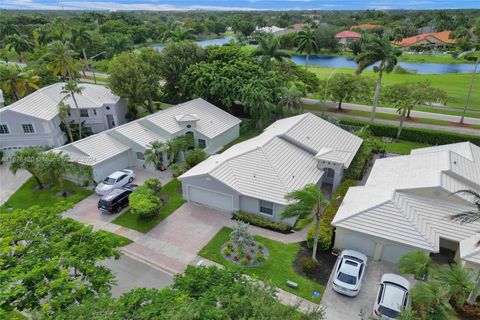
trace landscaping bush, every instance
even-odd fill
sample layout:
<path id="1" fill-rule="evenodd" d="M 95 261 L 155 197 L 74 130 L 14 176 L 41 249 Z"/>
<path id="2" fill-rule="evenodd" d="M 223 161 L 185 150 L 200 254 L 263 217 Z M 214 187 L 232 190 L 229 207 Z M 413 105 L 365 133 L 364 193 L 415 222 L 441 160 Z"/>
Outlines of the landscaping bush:
<path id="1" fill-rule="evenodd" d="M 408 127 L 402 129 L 401 139 L 416 142 L 434 145 L 439 145 L 469 141 L 474 144 L 480 146 L 480 136 L 468 135 L 421 128 L 412 128 Z M 381 124 L 349 119 L 342 119 L 340 124 L 364 127 L 368 125 L 373 134 L 380 137 L 390 137 L 395 138 L 398 130 L 398 126 Z"/>
<path id="2" fill-rule="evenodd" d="M 207 157 L 207 155 L 204 150 L 200 149 L 195 149 L 190 151 L 189 151 L 187 156 L 186 158 L 186 162 L 190 168 L 194 167 L 195 166 L 206 159 Z"/>
<path id="3" fill-rule="evenodd" d="M 309 275 L 313 273 L 315 269 L 316 265 L 316 261 L 313 259 L 309 257 L 302 257 L 300 261 L 300 264 L 302 269 L 305 274 Z"/>
<path id="4" fill-rule="evenodd" d="M 421 251 L 412 251 L 400 257 L 398 264 L 399 269 L 402 273 L 409 274 L 413 274 L 416 279 L 422 279 L 427 272 L 428 268 L 428 264 L 430 263 L 431 259 L 427 254 Z"/>
<path id="5" fill-rule="evenodd" d="M 178 163 L 174 163 L 170 165 L 170 169 L 172 170 L 172 175 L 175 179 L 176 178 L 183 174 L 187 169 L 183 166 L 178 164 Z"/>
<path id="6" fill-rule="evenodd" d="M 152 217 L 158 215 L 160 210 L 162 206 L 162 203 L 159 198 L 157 198 L 154 191 L 145 184 L 140 186 L 133 190 L 129 197 L 130 210 L 136 215 L 140 218 L 147 219 Z"/>
<path id="7" fill-rule="evenodd" d="M 261 227 L 268 229 L 285 233 L 289 232 L 292 227 L 285 223 L 272 221 L 266 218 L 247 213 L 246 212 L 238 211 L 235 215 L 236 219 L 256 226 Z"/>
<path id="8" fill-rule="evenodd" d="M 322 217 L 320 221 L 320 225 L 318 237 L 318 250 L 324 251 L 330 249 L 333 235 L 334 228 L 331 224 L 345 195 L 350 187 L 354 186 L 358 183 L 353 180 L 346 180 L 340 184 L 332 195 L 330 202 L 328 206 L 323 213 Z M 311 249 L 313 246 L 315 228 L 314 223 L 307 232 L 307 246 Z"/>
<path id="9" fill-rule="evenodd" d="M 345 170 L 344 175 L 345 179 L 361 180 L 365 169 L 372 156 L 373 148 L 372 144 L 370 140 L 364 140 L 357 153 L 351 163 L 348 169 Z"/>

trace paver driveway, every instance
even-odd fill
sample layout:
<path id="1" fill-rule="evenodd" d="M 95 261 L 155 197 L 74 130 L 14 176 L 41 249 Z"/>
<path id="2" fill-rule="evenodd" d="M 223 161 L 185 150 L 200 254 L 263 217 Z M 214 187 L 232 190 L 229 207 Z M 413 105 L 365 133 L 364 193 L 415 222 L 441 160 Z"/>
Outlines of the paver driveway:
<path id="1" fill-rule="evenodd" d="M 7 201 L 11 195 L 17 191 L 31 176 L 28 172 L 24 170 L 19 170 L 14 176 L 11 172 L 8 167 L 9 164 L 6 162 L 0 165 L 0 206 Z"/>
<path id="2" fill-rule="evenodd" d="M 331 276 L 320 303 L 326 307 L 326 320 L 345 320 L 360 319 L 359 315 L 362 310 L 367 320 L 372 313 L 374 302 L 376 296 L 378 287 L 381 277 L 384 273 L 395 273 L 400 274 L 396 266 L 386 262 L 369 260 L 368 264 L 359 294 L 355 297 L 349 297 L 338 294 L 332 288 L 332 278 Z"/>

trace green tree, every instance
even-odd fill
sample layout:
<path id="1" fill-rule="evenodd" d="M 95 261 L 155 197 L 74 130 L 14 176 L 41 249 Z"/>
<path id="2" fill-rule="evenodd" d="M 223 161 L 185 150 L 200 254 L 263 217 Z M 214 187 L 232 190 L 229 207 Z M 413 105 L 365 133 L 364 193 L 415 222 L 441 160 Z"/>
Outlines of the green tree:
<path id="1" fill-rule="evenodd" d="M 450 294 L 452 295 L 453 299 L 457 306 L 460 306 L 464 304 L 468 296 L 468 294 L 472 292 L 473 286 L 472 280 L 474 277 L 470 270 L 458 265 L 448 266 L 450 265 L 443 265 L 436 270 L 435 275 L 435 279 L 439 281 L 443 285 L 447 286 L 450 290 Z"/>
<path id="2" fill-rule="evenodd" d="M 448 286 L 442 285 L 437 282 L 431 282 L 418 282 L 411 290 L 412 299 L 423 319 L 428 320 L 446 320 L 451 319 L 453 309 L 449 302 L 450 298 L 450 289 Z"/>
<path id="3" fill-rule="evenodd" d="M 74 173 L 74 168 L 70 161 L 70 159 L 68 155 L 61 153 L 63 152 L 58 153 L 50 151 L 42 155 L 39 159 L 38 166 L 42 176 L 47 178 L 51 181 L 60 185 L 60 192 L 64 198 L 67 196 L 67 192 L 64 187 L 64 182 L 67 175 Z"/>
<path id="4" fill-rule="evenodd" d="M 337 38 L 335 38 L 335 33 L 336 35 L 337 31 L 330 27 L 322 27 L 317 29 L 316 29 L 314 33 L 316 42 L 319 49 L 323 49 L 335 52 L 336 51 L 337 51 L 339 47 L 339 43 Z"/>
<path id="5" fill-rule="evenodd" d="M 145 91 L 147 104 L 146 102 L 145 107 L 149 113 L 154 113 L 155 109 L 152 101 L 160 96 L 161 67 L 161 54 L 156 50 L 152 48 L 142 48 L 138 54 L 138 58 L 140 61 L 140 72 L 144 73 L 145 81 Z"/>
<path id="6" fill-rule="evenodd" d="M 207 154 L 206 153 L 203 149 L 198 149 L 198 148 L 189 151 L 186 158 L 186 162 L 190 168 L 195 166 L 206 159 L 207 158 Z"/>
<path id="7" fill-rule="evenodd" d="M 291 192 L 285 198 L 293 203 L 287 205 L 281 214 L 282 218 L 297 217 L 300 219 L 307 218 L 313 213 L 314 217 L 315 229 L 312 253 L 312 259 L 316 260 L 316 254 L 318 242 L 318 233 L 320 226 L 320 222 L 324 209 L 328 206 L 328 202 L 324 197 L 322 192 L 318 186 L 314 184 L 307 184 L 304 188 Z"/>
<path id="8" fill-rule="evenodd" d="M 15 152 L 15 153 L 11 160 L 9 168 L 12 173 L 15 174 L 20 170 L 24 170 L 28 171 L 37 182 L 38 188 L 42 189 L 44 187 L 43 182 L 42 173 L 39 166 L 39 160 L 42 156 L 42 149 L 37 147 L 28 147 Z"/>
<path id="9" fill-rule="evenodd" d="M 67 77 L 70 79 L 74 79 L 79 69 L 79 63 L 75 58 L 76 52 L 70 48 L 70 44 L 59 41 L 55 41 L 47 44 L 47 52 L 44 57 L 49 63 L 54 75 L 59 76 L 63 79 Z"/>
<path id="10" fill-rule="evenodd" d="M 398 57 L 402 54 L 402 51 L 391 44 L 388 36 L 379 37 L 375 36 L 367 36 L 362 42 L 362 52 L 356 56 L 355 61 L 358 65 L 356 73 L 359 74 L 369 67 L 379 62 L 379 66 L 374 66 L 374 72 L 378 73 L 377 81 L 373 98 L 372 110 L 370 120 L 370 122 L 374 122 L 376 109 L 378 105 L 382 81 L 383 73 L 389 73 L 393 71 L 398 61 Z"/>
<path id="11" fill-rule="evenodd" d="M 163 161 L 163 154 L 167 151 L 167 147 L 164 142 L 156 141 L 152 141 L 149 145 L 144 154 L 145 156 L 145 163 L 154 165 L 157 170 L 164 171 L 165 167 Z"/>
<path id="12" fill-rule="evenodd" d="M 30 94 L 33 90 L 37 90 L 40 88 L 39 83 L 41 79 L 35 72 L 34 70 L 26 70 L 21 73 L 21 84 L 20 84 L 22 96 L 24 96 Z"/>
<path id="13" fill-rule="evenodd" d="M 76 48 L 78 50 L 82 52 L 85 64 L 86 65 L 88 65 L 88 60 L 86 52 L 87 47 L 92 44 L 92 37 L 89 31 L 86 27 L 78 27 L 80 28 L 76 28 L 72 29 L 71 34 L 71 42 Z"/>
<path id="14" fill-rule="evenodd" d="M 289 110 L 294 110 L 303 111 L 303 104 L 301 98 L 305 96 L 306 92 L 305 85 L 301 82 L 291 82 L 285 87 L 281 87 L 280 100 L 280 104 L 284 106 Z"/>
<path id="15" fill-rule="evenodd" d="M 168 40 L 169 35 L 173 33 L 175 29 L 179 24 L 179 22 L 169 18 L 166 22 L 157 26 L 156 30 L 157 36 L 159 40 L 164 42 Z"/>
<path id="16" fill-rule="evenodd" d="M 239 90 L 239 99 L 242 104 L 253 120 L 257 128 L 263 128 L 270 120 L 275 110 L 275 105 L 272 98 L 272 94 L 268 88 L 268 80 L 257 78 L 246 84 Z"/>
<path id="17" fill-rule="evenodd" d="M 65 104 L 64 101 L 60 101 L 58 105 L 58 110 L 59 116 L 64 126 L 70 143 L 74 141 L 71 130 L 69 120 L 68 122 L 67 117 L 71 109 L 70 105 L 69 104 Z"/>
<path id="18" fill-rule="evenodd" d="M 0 78 L 1 88 L 6 96 L 12 97 L 16 101 L 22 97 L 21 93 L 22 87 L 22 70 L 18 67 L 14 65 L 0 65 Z"/>
<path id="19" fill-rule="evenodd" d="M 428 255 L 421 251 L 412 251 L 400 257 L 398 264 L 399 269 L 402 273 L 409 274 L 413 274 L 417 279 L 421 279 L 426 273 L 428 269 L 428 265 L 432 259 Z"/>
<path id="20" fill-rule="evenodd" d="M 5 41 L 7 49 L 12 49 L 18 54 L 20 63 L 25 61 L 25 59 L 24 54 L 28 52 L 32 52 L 34 48 L 34 43 L 24 36 L 23 35 L 15 34 L 11 34 L 13 35 L 8 36 Z"/>
<path id="21" fill-rule="evenodd" d="M 93 298 L 108 292 L 114 282 L 114 277 L 110 270 L 99 264 L 100 261 L 113 256 L 118 257 L 119 251 L 115 248 L 120 244 L 106 233 L 93 232 L 91 226 L 85 226 L 69 218 L 63 219 L 59 213 L 69 208 L 65 205 L 53 207 L 33 207 L 24 210 L 16 209 L 0 214 L 0 273 L 0 310 L 42 310 L 48 314 L 52 314 L 83 301 L 88 298 Z"/>
<path id="22" fill-rule="evenodd" d="M 179 136 L 172 139 L 168 140 L 165 144 L 167 148 L 167 152 L 169 156 L 169 160 L 171 164 L 177 161 L 180 153 L 185 151 L 188 149 L 189 145 L 187 138 L 182 136 Z"/>
<path id="23" fill-rule="evenodd" d="M 289 58 L 291 55 L 286 51 L 281 49 L 279 42 L 277 38 L 273 36 L 274 35 L 269 33 L 257 37 L 258 45 L 253 53 L 253 55 L 261 58 L 264 62 L 269 62 L 272 60 L 282 61 L 286 58 Z"/>
<path id="24" fill-rule="evenodd" d="M 75 105 L 78 125 L 78 140 L 82 139 L 82 123 L 80 115 L 80 109 L 76 98 L 76 94 L 81 95 L 83 90 L 83 87 L 79 86 L 77 82 L 73 80 L 68 80 L 70 81 L 67 81 L 62 89 L 61 94 L 64 94 L 63 100 L 70 98 L 72 98 L 73 101 Z"/>
<path id="25" fill-rule="evenodd" d="M 318 51 L 318 46 L 315 37 L 315 35 L 309 27 L 307 27 L 302 30 L 298 32 L 295 38 L 295 40 L 297 44 L 297 52 L 306 54 L 305 66 L 307 70 L 308 69 L 308 65 L 309 55 Z"/>
<path id="26" fill-rule="evenodd" d="M 129 201 L 130 209 L 138 218 L 143 219 L 148 219 L 158 215 L 162 206 L 162 203 L 158 194 L 155 192 L 156 190 L 150 187 L 149 183 L 145 183 L 133 190 L 129 197 Z"/>
<path id="27" fill-rule="evenodd" d="M 326 96 L 331 98 L 338 103 L 338 109 L 341 110 L 342 102 L 349 102 L 356 99 L 360 99 L 366 97 L 371 91 L 372 87 L 369 81 L 359 76 L 349 74 L 341 73 L 337 73 L 332 76 L 325 84 Z"/>
<path id="28" fill-rule="evenodd" d="M 175 42 L 181 42 L 185 41 L 194 40 L 195 38 L 196 37 L 192 34 L 194 33 L 194 29 L 190 28 L 184 28 L 180 26 L 176 26 L 174 30 L 173 31 L 169 31 L 166 36 L 166 40 L 169 40 Z"/>

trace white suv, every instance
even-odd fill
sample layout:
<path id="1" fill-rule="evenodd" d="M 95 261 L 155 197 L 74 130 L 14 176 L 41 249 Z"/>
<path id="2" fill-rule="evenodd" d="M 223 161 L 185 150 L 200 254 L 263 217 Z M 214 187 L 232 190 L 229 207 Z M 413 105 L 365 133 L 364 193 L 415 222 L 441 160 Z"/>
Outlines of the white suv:
<path id="1" fill-rule="evenodd" d="M 411 286 L 409 281 L 403 277 L 398 275 L 389 273 L 382 276 L 373 311 L 373 317 L 379 319 L 394 319 L 398 318 L 403 309 L 410 307 L 411 302 L 409 292 Z"/>
<path id="2" fill-rule="evenodd" d="M 333 290 L 341 294 L 353 297 L 357 295 L 361 287 L 361 283 L 367 267 L 367 257 L 365 254 L 352 250 L 343 250 L 337 262 L 334 271 L 335 272 L 332 284 Z"/>

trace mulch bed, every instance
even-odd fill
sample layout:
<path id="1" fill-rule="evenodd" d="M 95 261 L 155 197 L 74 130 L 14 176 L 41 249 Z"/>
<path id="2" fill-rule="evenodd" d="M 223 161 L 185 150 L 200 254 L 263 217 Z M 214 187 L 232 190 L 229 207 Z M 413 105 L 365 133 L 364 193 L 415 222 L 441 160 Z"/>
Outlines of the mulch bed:
<path id="1" fill-rule="evenodd" d="M 62 197 L 66 198 L 72 195 L 76 194 L 76 192 L 72 190 L 65 190 L 65 193 L 63 193 L 60 191 L 54 194 L 58 197 Z"/>
<path id="2" fill-rule="evenodd" d="M 298 253 L 293 265 L 295 272 L 300 275 L 308 278 L 320 284 L 325 285 L 327 284 L 330 276 L 335 264 L 337 257 L 332 254 L 331 251 L 317 251 L 317 264 L 312 274 L 305 274 L 302 269 L 300 261 L 303 257 L 307 257 L 311 258 L 312 252 L 311 250 L 307 248 L 306 242 L 302 242 Z"/>

